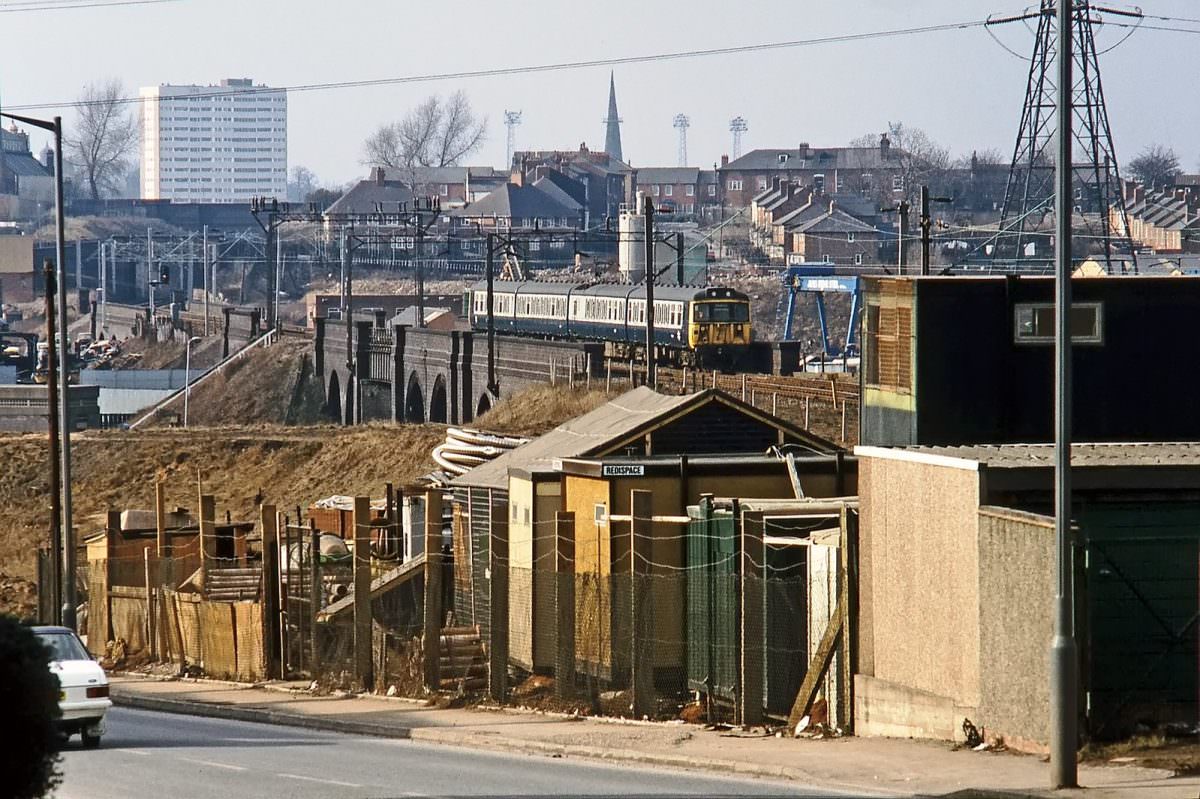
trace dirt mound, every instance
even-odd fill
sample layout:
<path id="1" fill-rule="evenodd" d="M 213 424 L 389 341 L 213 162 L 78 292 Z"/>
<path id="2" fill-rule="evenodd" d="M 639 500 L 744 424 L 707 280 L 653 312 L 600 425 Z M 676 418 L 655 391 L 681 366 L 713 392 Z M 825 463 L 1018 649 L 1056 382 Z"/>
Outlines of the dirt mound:
<path id="1" fill-rule="evenodd" d="M 189 426 L 207 426 L 260 424 L 299 425 L 316 424 L 328 421 L 323 414 L 323 396 L 320 385 L 313 377 L 311 341 L 285 338 L 271 347 L 254 349 L 241 359 L 233 361 L 221 372 L 195 386 L 190 393 L 188 415 Z M 183 399 L 181 395 L 167 405 L 151 424 L 166 425 L 183 411 Z"/>
<path id="2" fill-rule="evenodd" d="M 543 385 L 533 387 L 509 397 L 478 418 L 473 426 L 492 431 L 527 436 L 535 436 L 548 432 L 564 421 L 589 412 L 610 399 L 603 390 L 588 390 L 582 387 L 576 387 Z"/>
<path id="3" fill-rule="evenodd" d="M 31 581 L 0 572 L 0 613 L 14 616 L 20 619 L 35 618 L 38 612 L 36 585 Z"/>

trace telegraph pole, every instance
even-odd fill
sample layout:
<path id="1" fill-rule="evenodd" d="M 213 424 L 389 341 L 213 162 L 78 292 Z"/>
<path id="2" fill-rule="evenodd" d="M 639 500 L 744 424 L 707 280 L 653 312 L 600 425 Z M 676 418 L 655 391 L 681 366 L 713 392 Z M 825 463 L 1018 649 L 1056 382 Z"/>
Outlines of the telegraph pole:
<path id="1" fill-rule="evenodd" d="M 1072 494 L 1071 489 L 1071 452 L 1072 367 L 1070 330 L 1073 155 L 1073 36 L 1074 0 L 1057 0 L 1057 65 L 1056 98 L 1057 134 L 1055 212 L 1056 227 L 1055 358 L 1055 528 L 1057 581 L 1054 628 L 1050 657 L 1050 760 L 1052 789 L 1077 787 L 1077 721 L 1078 661 L 1074 630 L 1074 588 L 1071 531 Z"/>
<path id="2" fill-rule="evenodd" d="M 921 275 L 926 276 L 930 275 L 930 258 L 932 221 L 930 209 L 930 202 L 948 203 L 952 202 L 952 198 L 944 197 L 929 197 L 929 186 L 923 185 L 920 188 L 920 222 L 922 255 L 921 270 Z"/>
<path id="3" fill-rule="evenodd" d="M 210 253 L 208 239 L 208 225 L 204 225 L 202 235 L 202 267 L 204 274 L 204 287 L 205 291 L 204 300 L 204 336 L 210 335 L 209 305 L 211 290 L 209 267 L 210 259 Z"/>
<path id="4" fill-rule="evenodd" d="M 61 452 L 59 430 L 57 347 L 55 337 L 55 314 L 54 299 L 56 291 L 55 269 L 47 258 L 44 264 L 45 311 L 47 320 L 47 404 L 48 412 L 51 510 L 50 529 L 52 565 L 52 617 L 48 622 L 58 625 L 63 623 L 63 542 L 61 493 L 62 481 L 60 466 Z"/>
<path id="5" fill-rule="evenodd" d="M 646 287 L 646 383 L 652 388 L 656 387 L 655 340 L 654 331 L 654 288 L 655 274 L 653 220 L 654 214 L 653 199 L 647 195 L 644 199 L 645 233 Z"/>
<path id="6" fill-rule="evenodd" d="M 494 266 L 495 234 L 489 231 L 486 241 L 486 277 L 487 305 L 488 383 L 488 389 L 494 395 L 498 394 L 498 385 L 495 372 L 495 337 L 494 314 Z"/>
<path id="7" fill-rule="evenodd" d="M 909 234 L 909 212 L 911 207 L 908 199 L 902 199 L 896 206 L 880 209 L 881 212 L 898 212 L 898 275 L 904 275 L 907 267 L 907 256 L 906 247 Z"/>

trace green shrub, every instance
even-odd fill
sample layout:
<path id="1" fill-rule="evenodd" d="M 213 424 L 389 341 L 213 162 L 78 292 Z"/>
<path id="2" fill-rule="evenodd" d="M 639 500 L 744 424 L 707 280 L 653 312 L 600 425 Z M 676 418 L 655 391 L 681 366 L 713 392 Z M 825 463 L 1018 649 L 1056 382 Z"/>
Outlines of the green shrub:
<path id="1" fill-rule="evenodd" d="M 12 617 L 0 614 L 0 709 L 0 773 L 5 795 L 17 799 L 36 799 L 49 793 L 59 782 L 58 768 L 60 740 L 55 722 L 60 713 L 58 705 L 59 680 L 49 669 L 49 652 L 30 629 Z"/>

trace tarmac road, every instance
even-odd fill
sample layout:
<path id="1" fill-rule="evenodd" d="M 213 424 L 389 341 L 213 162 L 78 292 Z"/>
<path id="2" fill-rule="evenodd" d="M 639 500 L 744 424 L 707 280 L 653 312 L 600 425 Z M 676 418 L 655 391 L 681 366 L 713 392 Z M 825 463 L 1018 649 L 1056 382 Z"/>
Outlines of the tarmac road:
<path id="1" fill-rule="evenodd" d="M 61 799 L 239 799 L 243 797 L 429 797 L 506 796 L 606 796 L 630 799 L 641 796 L 829 796 L 829 791 L 761 780 L 715 777 L 665 769 L 633 768 L 539 756 L 472 751 L 401 740 L 388 740 L 242 722 L 114 708 L 105 719 L 108 730 L 98 750 L 84 751 L 73 737 L 62 757 L 63 783 L 55 795 Z"/>

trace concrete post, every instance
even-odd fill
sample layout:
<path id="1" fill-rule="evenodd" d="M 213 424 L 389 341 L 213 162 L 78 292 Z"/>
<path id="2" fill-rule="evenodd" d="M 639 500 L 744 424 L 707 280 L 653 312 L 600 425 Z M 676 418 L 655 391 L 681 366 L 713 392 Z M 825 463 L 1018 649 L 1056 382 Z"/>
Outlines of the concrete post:
<path id="1" fill-rule="evenodd" d="M 491 646 L 489 652 L 489 693 L 492 699 L 503 702 L 507 696 L 507 673 L 509 654 L 509 552 L 507 516 L 507 504 L 499 504 L 488 498 L 494 516 L 498 508 L 503 524 L 491 524 L 490 547 L 490 573 L 489 590 Z"/>
<path id="2" fill-rule="evenodd" d="M 320 673 L 319 665 L 320 651 L 318 632 L 318 617 L 322 609 L 322 602 L 324 595 L 324 588 L 320 558 L 320 539 L 321 535 L 316 526 L 315 520 L 309 518 L 310 556 L 310 589 L 309 602 L 310 616 L 309 620 L 310 642 L 310 670 L 314 676 Z"/>
<path id="3" fill-rule="evenodd" d="M 423 655 L 424 679 L 427 690 L 437 692 L 440 688 L 440 640 L 442 621 L 442 496 L 438 491 L 427 491 L 425 506 L 425 549 L 424 648 Z"/>
<path id="4" fill-rule="evenodd" d="M 656 706 L 654 691 L 652 631 L 652 590 L 650 573 L 652 534 L 652 495 L 650 491 L 634 489 L 631 493 L 631 533 L 630 552 L 632 645 L 630 654 L 633 715 L 637 718 L 656 715 Z"/>
<path id="5" fill-rule="evenodd" d="M 354 590 L 354 624 L 353 639 L 355 666 L 355 676 L 365 690 L 372 690 L 373 684 L 372 626 L 370 591 L 371 585 L 370 554 L 370 497 L 355 496 L 353 506 L 354 544 L 353 576 Z"/>
<path id="6" fill-rule="evenodd" d="M 558 698 L 567 698 L 574 693 L 575 681 L 575 531 L 574 512 L 560 512 L 556 514 L 555 561 L 555 603 L 556 609 L 555 688 Z"/>
<path id="7" fill-rule="evenodd" d="M 735 712 L 736 721 L 744 726 L 761 723 L 763 718 L 764 680 L 764 657 L 763 653 L 764 631 L 763 608 L 764 596 L 765 550 L 763 538 L 763 523 L 761 513 L 748 519 L 735 504 L 734 520 L 739 525 L 740 553 L 739 573 L 741 585 L 741 600 L 739 604 L 740 626 L 740 690 L 737 696 Z"/>

